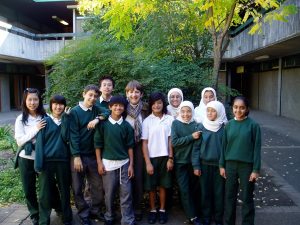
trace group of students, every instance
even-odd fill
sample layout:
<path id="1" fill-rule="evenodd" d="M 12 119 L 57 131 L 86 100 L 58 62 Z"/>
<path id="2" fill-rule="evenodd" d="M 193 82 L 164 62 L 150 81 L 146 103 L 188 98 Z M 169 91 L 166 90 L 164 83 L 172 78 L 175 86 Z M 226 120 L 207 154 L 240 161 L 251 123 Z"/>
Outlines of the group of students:
<path id="1" fill-rule="evenodd" d="M 240 197 L 243 203 L 242 210 L 242 225 L 254 224 L 254 210 L 253 193 L 255 180 L 259 177 L 261 139 L 260 126 L 249 117 L 249 104 L 246 98 L 240 96 L 235 98 L 232 107 L 234 118 L 228 122 L 223 104 L 217 100 L 216 91 L 211 88 L 206 88 L 202 91 L 200 104 L 195 109 L 191 101 L 184 101 L 182 90 L 173 87 L 167 95 L 168 105 L 163 92 L 152 92 L 147 103 L 141 101 L 144 94 L 143 86 L 137 81 L 131 80 L 125 88 L 126 98 L 120 95 L 112 96 L 115 83 L 111 76 L 103 76 L 99 82 L 99 87 L 90 84 L 84 88 L 82 102 L 70 110 L 66 105 L 66 99 L 60 95 L 54 95 L 50 100 L 49 108 L 51 113 L 47 115 L 43 107 L 41 96 L 37 89 L 27 88 L 23 93 L 22 114 L 16 118 L 15 135 L 19 148 L 15 165 L 19 167 L 27 205 L 33 225 L 49 225 L 52 208 L 60 215 L 65 225 L 72 224 L 72 211 L 70 205 L 70 185 L 73 191 L 75 204 L 82 225 L 91 225 L 91 219 L 103 220 L 105 225 L 112 225 L 116 220 L 115 200 L 118 189 L 120 204 L 122 225 L 134 225 L 143 218 L 142 206 L 144 191 L 149 192 L 149 201 L 148 224 L 158 223 L 163 224 L 168 220 L 166 209 L 168 190 L 173 187 L 173 170 L 178 185 L 182 207 L 190 223 L 197 225 L 208 225 L 214 220 L 217 225 L 235 225 L 236 204 L 239 185 L 242 190 Z M 90 202 L 85 196 L 85 191 L 89 192 Z M 37 197 L 36 183 L 37 179 L 39 188 Z"/>

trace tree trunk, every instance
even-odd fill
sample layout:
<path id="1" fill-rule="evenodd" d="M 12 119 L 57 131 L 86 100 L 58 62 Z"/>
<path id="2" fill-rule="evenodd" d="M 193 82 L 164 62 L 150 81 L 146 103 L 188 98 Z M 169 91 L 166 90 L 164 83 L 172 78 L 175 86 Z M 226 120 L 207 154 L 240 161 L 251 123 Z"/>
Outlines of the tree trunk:
<path id="1" fill-rule="evenodd" d="M 219 69 L 220 69 L 222 56 L 221 54 L 222 48 L 222 39 L 217 39 L 217 37 L 215 41 L 214 39 L 214 48 L 213 46 L 214 58 L 213 68 L 212 79 L 212 85 L 217 92 L 218 87 Z"/>

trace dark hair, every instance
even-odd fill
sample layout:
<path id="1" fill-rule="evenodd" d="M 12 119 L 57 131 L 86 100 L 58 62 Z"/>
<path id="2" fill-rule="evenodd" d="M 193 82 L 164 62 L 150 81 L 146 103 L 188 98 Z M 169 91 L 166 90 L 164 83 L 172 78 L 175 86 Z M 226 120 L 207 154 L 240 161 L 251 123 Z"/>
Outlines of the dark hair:
<path id="1" fill-rule="evenodd" d="M 110 80 L 112 83 L 113 89 L 115 87 L 115 83 L 114 79 L 110 76 L 109 75 L 106 75 L 102 76 L 99 80 L 99 86 L 101 86 L 103 80 Z"/>
<path id="2" fill-rule="evenodd" d="M 42 117 L 45 117 L 46 115 L 45 109 L 44 109 L 42 100 L 39 90 L 35 88 L 26 88 L 23 93 L 21 108 L 22 108 L 22 121 L 23 125 L 26 125 L 28 121 L 29 111 L 26 105 L 26 101 L 28 94 L 32 94 L 33 93 L 37 95 L 39 100 L 39 104 L 36 110 L 36 114 Z"/>
<path id="3" fill-rule="evenodd" d="M 233 101 L 232 107 L 233 106 L 235 101 L 240 100 L 244 102 L 242 103 L 244 103 L 247 110 L 245 115 L 248 116 L 249 114 L 249 101 L 246 97 L 242 96 L 236 96 Z"/>
<path id="4" fill-rule="evenodd" d="M 60 95 L 55 95 L 51 97 L 49 105 L 51 113 L 52 111 L 52 105 L 53 103 L 62 104 L 65 106 L 66 106 L 66 101 L 65 97 L 64 97 Z"/>
<path id="5" fill-rule="evenodd" d="M 128 83 L 125 88 L 125 92 L 129 92 L 127 91 L 132 90 L 136 88 L 138 90 L 143 94 L 144 93 L 144 89 L 142 84 L 139 82 L 135 80 L 133 80 L 129 82 Z"/>
<path id="6" fill-rule="evenodd" d="M 165 96 L 160 92 L 154 92 L 150 94 L 149 101 L 149 114 L 153 113 L 152 112 L 152 107 L 155 102 L 159 100 L 162 100 L 163 104 L 163 108 L 162 110 L 163 114 L 167 114 L 167 105 Z"/>
<path id="7" fill-rule="evenodd" d="M 127 116 L 127 108 L 128 102 L 125 97 L 120 95 L 115 95 L 117 96 L 112 96 L 112 97 L 109 102 L 109 105 L 110 107 L 115 104 L 120 104 L 124 105 L 124 112 L 122 114 L 123 119 L 125 119 Z"/>
<path id="8" fill-rule="evenodd" d="M 89 91 L 93 90 L 94 91 L 99 95 L 100 93 L 99 89 L 96 85 L 90 84 L 92 85 L 88 85 L 85 87 L 83 92 L 86 93 Z"/>

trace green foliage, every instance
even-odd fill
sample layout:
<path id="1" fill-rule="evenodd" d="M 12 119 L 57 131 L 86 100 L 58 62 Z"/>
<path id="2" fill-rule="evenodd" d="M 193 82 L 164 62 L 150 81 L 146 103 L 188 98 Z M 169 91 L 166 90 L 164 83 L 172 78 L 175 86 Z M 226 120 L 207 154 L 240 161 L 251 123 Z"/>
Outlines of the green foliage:
<path id="1" fill-rule="evenodd" d="M 0 150 L 7 149 L 12 149 L 14 153 L 17 149 L 17 145 L 13 135 L 13 131 L 11 126 L 10 125 L 7 125 L 0 127 Z"/>
<path id="2" fill-rule="evenodd" d="M 5 169 L 6 170 L 0 170 L 0 181 L 1 185 L 0 194 L 0 206 L 6 205 L 12 203 L 20 202 L 24 202 L 24 194 L 22 190 L 22 186 L 20 178 L 19 170 L 14 170 L 11 164 L 10 167 Z"/>

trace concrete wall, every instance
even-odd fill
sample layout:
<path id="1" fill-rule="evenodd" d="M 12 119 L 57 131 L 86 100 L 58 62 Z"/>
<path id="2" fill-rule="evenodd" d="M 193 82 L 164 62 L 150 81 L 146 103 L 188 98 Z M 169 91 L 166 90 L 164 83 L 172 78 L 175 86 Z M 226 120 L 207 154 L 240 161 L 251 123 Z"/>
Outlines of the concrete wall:
<path id="1" fill-rule="evenodd" d="M 224 56 L 224 58 L 233 58 L 240 57 L 244 55 L 272 45 L 293 37 L 300 35 L 300 9 L 297 14 L 288 17 L 288 22 L 273 21 L 272 23 L 264 23 L 262 26 L 262 33 L 257 35 L 248 35 L 250 28 L 247 29 L 232 39 L 230 43 Z M 293 4 L 300 7 L 300 0 L 287 0 L 284 4 L 286 5 Z"/>
<path id="2" fill-rule="evenodd" d="M 250 85 L 249 95 L 251 96 L 250 100 L 250 104 L 251 108 L 258 109 L 259 107 L 259 81 L 260 73 L 252 73 L 250 77 Z"/>
<path id="3" fill-rule="evenodd" d="M 291 69 L 285 69 L 283 70 L 282 79 L 282 88 L 281 107 L 281 115 L 290 118 L 298 120 L 300 120 L 300 72 L 300 68 L 295 68 Z"/>
<path id="4" fill-rule="evenodd" d="M 1 102 L 1 112 L 6 112 L 10 111 L 10 95 L 9 76 L 2 74 L 0 74 L 0 82 L 1 88 L 0 86 L 1 94 L 0 92 Z M 2 96 L 4 97 L 1 97 Z"/>

